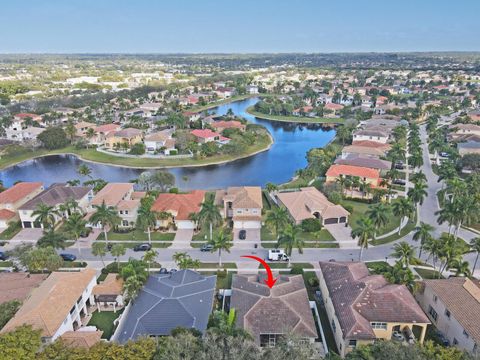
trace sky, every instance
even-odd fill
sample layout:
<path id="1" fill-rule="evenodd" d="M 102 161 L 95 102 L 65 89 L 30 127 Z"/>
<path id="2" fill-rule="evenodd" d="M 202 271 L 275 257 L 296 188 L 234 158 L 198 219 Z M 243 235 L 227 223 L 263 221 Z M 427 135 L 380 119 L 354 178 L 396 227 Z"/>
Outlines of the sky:
<path id="1" fill-rule="evenodd" d="M 480 51 L 480 0 L 235 0 L 0 0 L 0 53 L 261 53 L 284 52 L 377 52 L 416 51 Z"/>

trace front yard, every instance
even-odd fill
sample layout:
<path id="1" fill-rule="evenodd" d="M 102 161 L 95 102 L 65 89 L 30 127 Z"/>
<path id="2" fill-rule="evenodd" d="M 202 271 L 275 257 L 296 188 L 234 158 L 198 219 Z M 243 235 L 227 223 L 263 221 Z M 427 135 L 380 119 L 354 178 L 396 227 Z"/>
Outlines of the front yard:
<path id="1" fill-rule="evenodd" d="M 142 230 L 136 229 L 125 233 L 116 232 L 112 230 L 107 233 L 108 240 L 115 241 L 148 241 L 148 234 Z M 156 232 L 151 232 L 151 241 L 173 241 L 174 237 L 175 237 L 175 233 L 170 233 L 158 232 L 154 231 Z M 105 240 L 103 232 L 98 236 L 98 240 Z"/>
<path id="2" fill-rule="evenodd" d="M 93 313 L 91 318 L 87 326 L 95 326 L 99 330 L 103 331 L 102 339 L 110 339 L 114 332 L 115 327 L 113 323 L 120 315 L 123 311 L 123 309 L 116 312 L 110 311 L 105 311 L 99 312 L 98 310 Z"/>

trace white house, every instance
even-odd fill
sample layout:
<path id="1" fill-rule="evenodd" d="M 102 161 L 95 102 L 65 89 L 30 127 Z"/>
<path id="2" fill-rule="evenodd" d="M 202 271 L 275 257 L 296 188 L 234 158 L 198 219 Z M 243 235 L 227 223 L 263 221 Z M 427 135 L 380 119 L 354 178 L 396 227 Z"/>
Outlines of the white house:
<path id="1" fill-rule="evenodd" d="M 166 155 L 170 155 L 171 152 L 176 152 L 175 143 L 176 143 L 174 137 L 172 139 L 173 129 L 168 129 L 149 134 L 145 136 L 144 141 L 146 152 L 151 153 L 163 152 Z"/>

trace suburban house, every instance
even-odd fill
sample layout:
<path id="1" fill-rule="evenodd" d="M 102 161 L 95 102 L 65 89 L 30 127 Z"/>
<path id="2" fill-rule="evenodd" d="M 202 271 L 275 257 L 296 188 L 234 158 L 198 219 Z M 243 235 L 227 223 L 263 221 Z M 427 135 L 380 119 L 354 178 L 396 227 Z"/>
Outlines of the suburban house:
<path id="1" fill-rule="evenodd" d="M 357 141 L 368 140 L 382 143 L 384 144 L 388 142 L 389 138 L 389 133 L 382 131 L 378 130 L 374 130 L 367 128 L 368 129 L 363 129 L 357 130 L 353 132 L 353 142 Z"/>
<path id="2" fill-rule="evenodd" d="M 43 228 L 43 224 L 39 223 L 33 214 L 37 208 L 39 204 L 43 204 L 54 207 L 58 211 L 59 206 L 71 200 L 78 202 L 78 207 L 81 212 L 86 212 L 89 203 L 93 197 L 93 192 L 91 188 L 82 186 L 67 186 L 64 184 L 52 184 L 50 187 L 44 190 L 36 196 L 19 207 L 18 210 L 23 229 L 24 228 Z M 68 214 L 62 214 L 62 216 L 55 214 L 56 223 L 64 217 L 68 217 Z"/>
<path id="3" fill-rule="evenodd" d="M 96 145 L 103 145 L 105 142 L 109 134 L 121 130 L 121 126 L 117 124 L 112 123 L 110 124 L 106 124 L 97 126 L 94 128 L 95 132 L 95 136 L 90 139 L 89 140 L 90 143 Z"/>
<path id="4" fill-rule="evenodd" d="M 151 337 L 169 336 L 172 330 L 178 327 L 193 329 L 204 332 L 207 327 L 209 316 L 212 310 L 216 281 L 216 276 L 206 276 L 191 270 L 181 270 L 171 274 L 156 274 L 150 275 L 146 283 L 134 302 L 129 304 L 121 316 L 119 325 L 113 336 L 113 340 L 122 343 L 144 336 Z"/>
<path id="5" fill-rule="evenodd" d="M 361 181 L 364 181 L 369 184 L 373 187 L 378 187 L 380 184 L 380 174 L 378 170 L 370 168 L 347 165 L 332 164 L 326 173 L 326 182 L 334 182 L 341 177 L 345 177 L 347 176 L 360 178 Z"/>
<path id="6" fill-rule="evenodd" d="M 252 275 L 244 274 L 233 275 L 231 294 L 230 309 L 235 309 L 236 315 L 236 326 L 250 333 L 256 343 L 262 347 L 274 347 L 284 334 L 291 334 L 313 343 L 318 336 L 316 327 L 302 275 L 280 275 L 274 287 L 270 288 L 264 283 L 265 274 Z"/>
<path id="7" fill-rule="evenodd" d="M 117 131 L 111 132 L 106 136 L 105 147 L 109 149 L 113 149 L 117 146 L 124 144 L 130 147 L 138 143 L 141 143 L 143 139 L 143 133 L 141 130 L 133 128 L 127 128 Z"/>
<path id="8" fill-rule="evenodd" d="M 35 140 L 39 134 L 45 130 L 44 128 L 36 127 L 27 124 L 26 120 L 30 116 L 18 116 L 21 115 L 32 115 L 30 114 L 17 114 L 13 119 L 10 125 L 5 128 L 5 138 L 11 140 L 19 141 L 30 140 Z"/>
<path id="9" fill-rule="evenodd" d="M 223 121 L 215 121 L 210 124 L 214 130 L 218 132 L 218 133 L 222 133 L 225 129 L 237 129 L 243 132 L 246 128 L 246 125 L 241 123 L 242 122 L 235 120 L 225 121 L 221 120 Z"/>
<path id="10" fill-rule="evenodd" d="M 365 167 L 380 170 L 378 171 L 384 172 L 389 171 L 393 165 L 390 161 L 384 160 L 366 155 L 358 154 L 349 154 L 344 158 L 340 157 L 335 160 L 335 164 L 343 165 L 347 165 L 361 167 Z"/>
<path id="11" fill-rule="evenodd" d="M 172 138 L 173 132 L 173 128 L 164 130 L 149 134 L 145 136 L 144 140 L 145 148 L 146 152 L 151 153 L 163 152 L 166 155 L 170 155 L 171 152 L 177 152 L 175 145 L 176 142 L 174 138 Z"/>
<path id="12" fill-rule="evenodd" d="M 77 132 L 76 135 L 79 137 L 85 137 L 88 130 L 88 129 L 92 129 L 95 130 L 96 126 L 95 124 L 83 121 L 77 122 L 74 126 Z"/>
<path id="13" fill-rule="evenodd" d="M 372 146 L 365 146 L 359 145 L 353 144 L 355 145 L 350 145 L 343 147 L 342 151 L 341 158 L 345 158 L 352 154 L 358 155 L 378 158 L 383 157 L 387 154 L 388 150 L 384 147 Z"/>
<path id="14" fill-rule="evenodd" d="M 13 116 L 13 120 L 16 121 L 23 121 L 27 119 L 31 119 L 31 120 L 36 122 L 40 124 L 42 121 L 42 116 L 40 115 L 35 114 L 31 113 L 18 113 Z"/>
<path id="15" fill-rule="evenodd" d="M 307 187 L 305 188 L 301 188 L 297 191 L 279 192 L 276 196 L 279 205 L 285 207 L 288 211 L 291 217 L 296 224 L 301 224 L 302 220 L 314 218 L 319 219 L 323 226 L 324 225 L 342 223 L 347 223 L 350 213 L 340 205 L 336 205 L 330 202 L 323 193 L 322 193 L 314 187 Z"/>
<path id="16" fill-rule="evenodd" d="M 195 190 L 184 194 L 164 193 L 160 193 L 152 206 L 151 210 L 157 212 L 167 212 L 172 216 L 167 219 L 157 219 L 157 227 L 162 228 L 168 228 L 172 224 L 179 229 L 195 229 L 197 226 L 196 222 L 190 218 L 191 214 L 199 212 L 205 197 L 205 191 L 199 190 Z"/>
<path id="17" fill-rule="evenodd" d="M 452 140 L 456 140 L 458 138 L 462 136 L 474 134 L 480 136 L 480 125 L 470 124 L 453 124 L 455 125 L 450 125 L 449 128 L 452 132 L 449 135 Z"/>
<path id="18" fill-rule="evenodd" d="M 476 280 L 471 280 L 467 278 L 457 277 L 453 277 L 448 279 L 428 280 L 424 280 L 421 285 L 420 291 L 416 294 L 417 300 L 432 322 L 435 326 L 449 342 L 452 345 L 476 355 L 480 355 L 480 283 Z"/>
<path id="19" fill-rule="evenodd" d="M 223 217 L 232 221 L 233 221 L 233 229 L 260 229 L 263 204 L 262 199 L 262 192 L 260 187 L 230 187 L 226 190 L 218 190 L 215 195 L 215 203 L 223 207 Z"/>
<path id="20" fill-rule="evenodd" d="M 343 105 L 334 103 L 327 103 L 326 105 L 325 103 L 324 109 L 330 112 L 334 115 L 338 115 L 339 113 L 344 107 Z M 325 115 L 328 117 L 328 114 Z"/>
<path id="21" fill-rule="evenodd" d="M 25 301 L 13 318 L 4 326 L 0 333 L 5 333 L 11 331 L 24 324 L 31 325 L 33 329 L 41 331 L 42 343 L 51 343 L 68 331 L 75 331 L 84 325 L 83 321 L 88 314 L 88 308 L 90 305 L 90 298 L 93 287 L 96 285 L 96 270 L 89 268 L 76 272 L 52 272 L 48 278 L 32 291 L 30 296 Z"/>
<path id="22" fill-rule="evenodd" d="M 200 143 L 216 142 L 220 144 L 227 144 L 230 140 L 229 138 L 225 137 L 220 134 L 209 129 L 196 129 L 190 132 L 195 137 L 197 142 Z"/>
<path id="23" fill-rule="evenodd" d="M 88 211 L 87 218 L 90 218 L 95 211 L 94 206 L 99 206 L 103 203 L 108 206 L 116 209 L 121 219 L 120 227 L 126 228 L 133 227 L 136 222 L 138 209 L 140 207 L 141 199 L 145 196 L 145 192 L 135 192 L 134 187 L 132 183 L 108 183 L 105 187 L 100 190 L 91 201 Z M 89 224 L 93 227 L 101 227 L 101 224 Z"/>
<path id="24" fill-rule="evenodd" d="M 109 273 L 103 281 L 95 286 L 92 291 L 90 299 L 90 304 L 95 304 L 99 313 L 103 310 L 109 311 L 113 310 L 115 312 L 120 309 L 124 306 L 123 289 L 123 279 L 116 276 L 119 274 Z"/>
<path id="25" fill-rule="evenodd" d="M 0 193 L 0 228 L 7 228 L 10 222 L 17 221 L 19 220 L 18 209 L 21 206 L 44 190 L 42 182 L 20 182 Z"/>
<path id="26" fill-rule="evenodd" d="M 421 344 L 424 340 L 429 320 L 406 287 L 402 285 L 388 283 L 382 275 L 370 275 L 367 266 L 361 262 L 336 262 L 320 262 L 319 283 L 321 294 L 339 353 L 343 357 L 350 351 L 360 345 L 369 344 L 381 339 L 390 340 L 395 331 L 400 332 L 414 338 Z"/>
<path id="27" fill-rule="evenodd" d="M 2 272 L 0 275 L 0 304 L 11 301 L 16 300 L 23 302 L 30 296 L 31 292 L 39 286 L 48 276 L 47 274 L 31 274 L 23 272 Z"/>
<path id="28" fill-rule="evenodd" d="M 480 141 L 468 141 L 466 142 L 458 143 L 457 146 L 458 151 L 460 156 L 463 156 L 467 154 L 480 154 Z"/>

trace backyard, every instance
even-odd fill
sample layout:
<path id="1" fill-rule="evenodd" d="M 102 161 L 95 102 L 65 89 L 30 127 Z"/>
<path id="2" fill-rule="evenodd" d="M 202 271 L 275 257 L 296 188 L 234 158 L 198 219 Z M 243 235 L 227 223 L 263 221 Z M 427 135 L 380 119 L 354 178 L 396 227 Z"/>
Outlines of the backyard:
<path id="1" fill-rule="evenodd" d="M 123 309 L 116 312 L 110 311 L 105 311 L 99 312 L 98 310 L 93 313 L 91 318 L 87 326 L 95 326 L 99 330 L 103 331 L 102 339 L 109 339 L 113 334 L 115 326 L 114 327 L 114 322 L 120 315 L 123 311 Z"/>

